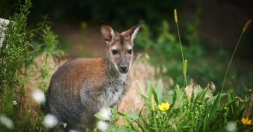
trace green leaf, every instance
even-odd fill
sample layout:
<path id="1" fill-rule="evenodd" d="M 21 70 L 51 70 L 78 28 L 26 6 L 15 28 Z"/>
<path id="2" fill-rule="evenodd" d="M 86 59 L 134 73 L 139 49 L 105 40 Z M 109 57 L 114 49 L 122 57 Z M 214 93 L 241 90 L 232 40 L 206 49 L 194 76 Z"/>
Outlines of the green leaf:
<path id="1" fill-rule="evenodd" d="M 208 104 L 209 104 L 216 100 L 219 95 L 220 97 L 219 98 L 223 97 L 224 96 L 228 94 L 226 93 L 221 93 L 223 94 L 219 94 L 213 97 L 209 98 L 206 102 Z M 219 103 L 219 102 L 218 101 L 218 103 Z"/>
<path id="2" fill-rule="evenodd" d="M 210 116 L 211 118 L 215 118 L 215 116 L 214 116 L 216 112 L 222 110 L 223 108 L 224 107 L 220 106 L 220 101 L 223 96 L 228 95 L 225 93 L 221 94 L 218 94 L 214 101 L 213 105 L 211 107 Z"/>
<path id="3" fill-rule="evenodd" d="M 226 102 L 225 106 L 227 107 L 231 105 L 234 105 L 236 100 L 237 99 L 230 99 Z"/>
<path id="4" fill-rule="evenodd" d="M 150 99 L 148 98 L 149 97 L 143 94 L 138 94 L 143 97 L 145 101 L 150 101 Z"/>
<path id="5" fill-rule="evenodd" d="M 162 80 L 160 79 L 157 84 L 156 92 L 157 96 L 158 104 L 161 104 L 162 102 L 161 103 L 162 99 L 162 93 L 163 87 Z"/>
<path id="6" fill-rule="evenodd" d="M 157 105 L 159 104 L 158 99 L 158 97 L 156 92 L 153 87 L 152 89 L 151 87 L 151 91 L 155 101 Z M 152 96 L 151 97 L 152 99 Z"/>
<path id="7" fill-rule="evenodd" d="M 139 118 L 139 116 L 138 115 L 134 113 L 129 113 L 131 114 L 127 114 L 127 118 L 131 119 L 132 120 L 138 120 Z"/>
<path id="8" fill-rule="evenodd" d="M 176 95 L 175 100 L 175 104 L 173 105 L 177 108 L 182 108 L 184 104 L 184 101 L 183 101 L 186 97 L 185 98 L 185 93 L 184 89 L 180 89 L 179 85 L 176 86 L 176 90 L 175 93 L 176 91 L 175 97 Z"/>
<path id="9" fill-rule="evenodd" d="M 143 108 L 142 108 L 139 113 L 138 116 L 141 117 L 142 115 Z"/>
<path id="10" fill-rule="evenodd" d="M 117 129 L 115 132 L 131 132 L 133 131 L 128 128 L 129 127 L 122 126 L 121 126 L 118 128 Z"/>
<path id="11" fill-rule="evenodd" d="M 117 114 L 122 115 L 120 116 L 125 116 L 125 114 L 118 111 Z"/>
<path id="12" fill-rule="evenodd" d="M 205 100 L 205 96 L 208 95 L 206 93 L 210 90 L 204 90 L 200 92 L 199 92 L 196 97 L 194 101 L 194 104 L 198 103 L 200 100 L 201 102 Z"/>
<path id="13" fill-rule="evenodd" d="M 214 118 L 213 117 L 216 111 L 215 109 L 217 108 L 220 102 L 221 96 L 221 94 L 218 94 L 218 95 L 215 99 L 211 109 L 210 116 L 210 117 Z"/>
<path id="14" fill-rule="evenodd" d="M 94 115 L 94 116 L 100 120 L 107 120 L 103 117 L 105 116 L 101 116 L 103 115 L 99 112 Z"/>
<path id="15" fill-rule="evenodd" d="M 208 128 L 209 124 L 208 116 L 207 114 L 204 118 L 203 123 L 203 130 L 201 131 L 205 132 L 208 132 Z"/>
<path id="16" fill-rule="evenodd" d="M 130 129 L 136 130 L 135 129 L 135 128 L 132 123 L 128 118 L 125 118 L 127 122 L 130 127 Z"/>
<path id="17" fill-rule="evenodd" d="M 152 96 L 153 83 L 152 82 L 148 82 L 147 87 L 147 95 L 149 99 L 150 101 Z"/>

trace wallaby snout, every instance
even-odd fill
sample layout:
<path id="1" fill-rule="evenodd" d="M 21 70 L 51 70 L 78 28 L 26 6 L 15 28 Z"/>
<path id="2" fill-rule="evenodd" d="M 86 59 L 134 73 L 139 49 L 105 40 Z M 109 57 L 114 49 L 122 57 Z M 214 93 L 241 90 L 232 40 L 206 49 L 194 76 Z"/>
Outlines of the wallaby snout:
<path id="1" fill-rule="evenodd" d="M 123 73 L 127 73 L 128 71 L 128 66 L 122 66 L 121 64 L 120 68 L 120 72 Z"/>
<path id="2" fill-rule="evenodd" d="M 45 114 L 51 114 L 55 116 L 59 123 L 66 123 L 68 127 L 64 128 L 62 125 L 58 124 L 55 131 L 65 131 L 67 132 L 71 130 L 80 131 L 85 131 L 86 127 L 91 129 L 94 127 L 96 119 L 94 116 L 102 107 L 113 107 L 118 104 L 126 91 L 130 86 L 130 77 L 129 71 L 132 65 L 134 53 L 133 54 L 134 39 L 143 22 L 142 22 L 123 32 L 119 33 L 106 23 L 101 21 L 100 26 L 101 33 L 106 43 L 105 52 L 104 57 L 100 58 L 87 59 L 83 58 L 70 61 L 66 63 L 56 71 L 51 79 L 50 85 L 47 94 L 45 108 Z"/>

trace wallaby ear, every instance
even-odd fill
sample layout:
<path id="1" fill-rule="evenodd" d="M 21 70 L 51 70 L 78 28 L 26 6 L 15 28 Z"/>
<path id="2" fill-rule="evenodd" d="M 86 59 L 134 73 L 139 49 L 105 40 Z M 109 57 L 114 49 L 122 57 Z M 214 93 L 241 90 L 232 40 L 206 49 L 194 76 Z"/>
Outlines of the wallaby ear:
<path id="1" fill-rule="evenodd" d="M 145 21 L 141 21 L 140 23 L 134 26 L 128 30 L 122 33 L 123 34 L 127 34 L 131 36 L 131 41 L 133 41 L 135 39 L 136 35 L 138 32 L 141 26 L 144 22 Z"/>
<path id="2" fill-rule="evenodd" d="M 115 35 L 115 32 L 110 25 L 105 22 L 100 22 L 99 24 L 102 36 L 103 36 L 103 38 L 107 43 L 110 42 Z"/>

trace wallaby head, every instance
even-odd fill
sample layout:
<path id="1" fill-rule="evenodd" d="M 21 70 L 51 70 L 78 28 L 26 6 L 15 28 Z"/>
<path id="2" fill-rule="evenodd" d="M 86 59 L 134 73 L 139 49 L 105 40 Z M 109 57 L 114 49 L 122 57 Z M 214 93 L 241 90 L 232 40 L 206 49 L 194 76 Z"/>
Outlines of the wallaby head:
<path id="1" fill-rule="evenodd" d="M 106 44 L 105 55 L 111 69 L 120 73 L 127 73 L 131 67 L 133 60 L 134 53 L 133 52 L 134 40 L 136 36 L 136 35 L 140 28 L 143 22 L 142 22 L 123 32 L 119 33 L 114 30 L 111 26 L 104 22 L 100 22 L 100 24 L 99 24 L 103 38 L 106 42 Z"/>

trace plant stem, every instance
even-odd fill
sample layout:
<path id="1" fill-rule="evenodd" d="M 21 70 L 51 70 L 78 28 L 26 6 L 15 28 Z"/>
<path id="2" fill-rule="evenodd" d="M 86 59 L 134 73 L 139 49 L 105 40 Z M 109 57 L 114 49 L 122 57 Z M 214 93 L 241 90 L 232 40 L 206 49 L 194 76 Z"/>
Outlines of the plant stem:
<path id="1" fill-rule="evenodd" d="M 174 11 L 174 16 L 176 24 L 178 36 L 179 38 L 180 47 L 182 56 L 182 60 L 183 64 L 182 62 L 183 66 L 183 72 L 185 68 L 184 65 L 185 67 L 185 62 L 183 61 L 185 61 L 182 47 L 181 39 L 179 30 L 178 23 L 177 12 L 175 8 Z M 185 73 L 184 76 L 185 86 L 187 86 L 187 78 Z"/>
<path id="2" fill-rule="evenodd" d="M 236 46 L 234 50 L 228 65 L 224 78 L 222 85 L 221 94 L 223 92 L 224 86 L 228 72 L 229 69 L 234 56 L 237 48 L 239 44 L 241 39 L 244 32 L 242 32 Z"/>
<path id="3" fill-rule="evenodd" d="M 244 33 L 250 24 L 251 22 L 251 20 L 248 20 L 246 24 L 244 26 L 241 34 L 235 48 L 233 53 L 229 62 L 229 64 L 226 71 L 222 85 L 221 92 L 222 94 L 224 87 L 224 86 L 228 72 L 229 69 L 234 56 L 238 46 Z"/>
<path id="4" fill-rule="evenodd" d="M 182 47 L 180 34 L 178 26 L 178 23 L 176 23 L 177 29 L 179 40 L 181 50 L 182 56 L 182 60 L 184 65 L 184 56 Z"/>

